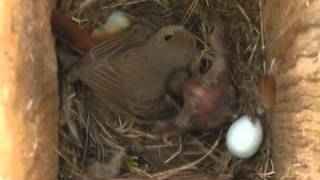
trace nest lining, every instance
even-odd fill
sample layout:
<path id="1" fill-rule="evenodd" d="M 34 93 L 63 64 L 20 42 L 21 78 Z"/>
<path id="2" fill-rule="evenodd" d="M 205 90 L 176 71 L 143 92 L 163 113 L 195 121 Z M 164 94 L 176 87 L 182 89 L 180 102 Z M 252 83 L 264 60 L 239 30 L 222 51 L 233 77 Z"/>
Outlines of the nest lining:
<path id="1" fill-rule="evenodd" d="M 227 126 L 215 131 L 196 133 L 190 133 L 183 137 L 179 137 L 169 144 L 162 141 L 151 130 L 152 123 L 138 123 L 137 119 L 127 118 L 119 118 L 106 108 L 99 108 L 99 102 L 92 101 L 91 94 L 85 90 L 82 84 L 71 85 L 65 82 L 62 77 L 63 86 L 60 127 L 60 147 L 59 151 L 60 159 L 60 166 L 59 179 L 93 179 L 97 176 L 101 176 L 111 180 L 113 175 L 130 178 L 139 175 L 150 178 L 161 179 L 185 177 L 190 177 L 198 175 L 217 177 L 225 177 L 237 179 L 271 179 L 274 172 L 270 149 L 270 133 L 267 122 L 270 116 L 259 117 L 265 122 L 264 141 L 258 153 L 252 158 L 245 160 L 240 160 L 233 157 L 227 152 L 224 142 Z M 263 67 L 266 59 L 264 55 L 264 44 L 261 16 L 262 3 L 254 0 L 216 0 L 212 1 L 204 0 L 187 0 L 183 1 L 169 0 L 138 0 L 134 1 L 120 0 L 113 1 L 81 0 L 65 0 L 60 2 L 59 9 L 81 27 L 90 31 L 102 25 L 106 17 L 114 10 L 122 10 L 136 16 L 152 17 L 157 16 L 168 24 L 183 24 L 198 37 L 201 42 L 206 42 L 206 35 L 214 23 L 212 17 L 220 17 L 228 25 L 227 38 L 228 59 L 231 63 L 231 77 L 239 93 L 239 114 L 246 114 L 255 115 L 255 110 L 259 103 L 257 99 L 258 95 L 257 85 L 264 72 Z M 206 45 L 203 50 L 206 52 Z"/>

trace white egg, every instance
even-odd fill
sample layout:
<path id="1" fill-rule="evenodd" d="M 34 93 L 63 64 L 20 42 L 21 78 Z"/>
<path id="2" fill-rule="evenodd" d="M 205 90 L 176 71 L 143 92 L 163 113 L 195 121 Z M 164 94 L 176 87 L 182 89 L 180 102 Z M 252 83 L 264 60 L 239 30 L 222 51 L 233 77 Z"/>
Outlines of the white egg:
<path id="1" fill-rule="evenodd" d="M 102 27 L 97 28 L 92 31 L 91 35 L 94 37 L 102 38 L 108 36 L 114 35 L 122 32 L 129 28 L 131 25 L 131 20 L 129 19 L 129 15 L 124 12 L 120 11 L 115 11 L 110 14 L 110 15 L 106 20 Z"/>
<path id="2" fill-rule="evenodd" d="M 263 131 L 261 123 L 259 119 L 257 119 L 255 123 L 252 122 L 250 117 L 246 115 L 240 118 L 233 123 L 230 127 L 227 133 L 226 140 L 226 144 L 228 149 L 230 153 L 239 158 L 248 158 L 253 156 L 258 150 L 262 142 L 263 138 Z"/>
<path id="3" fill-rule="evenodd" d="M 105 31 L 106 31 L 111 34 L 116 33 L 122 31 L 126 29 L 131 25 L 131 21 L 128 18 L 127 14 L 121 11 L 114 11 L 108 18 L 105 23 L 104 26 Z"/>

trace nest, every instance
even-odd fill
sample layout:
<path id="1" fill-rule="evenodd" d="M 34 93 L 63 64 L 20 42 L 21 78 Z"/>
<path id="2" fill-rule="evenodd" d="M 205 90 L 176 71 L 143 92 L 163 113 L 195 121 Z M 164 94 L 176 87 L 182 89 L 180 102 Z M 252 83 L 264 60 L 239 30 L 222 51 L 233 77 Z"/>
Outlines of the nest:
<path id="1" fill-rule="evenodd" d="M 214 131 L 195 133 L 190 133 L 183 137 L 179 137 L 170 143 L 166 143 L 151 132 L 151 124 L 140 124 L 134 119 L 121 119 L 113 114 L 107 108 L 99 108 L 99 102 L 92 101 L 90 92 L 83 91 L 83 85 L 79 84 L 73 85 L 66 83 L 62 78 L 60 132 L 60 146 L 59 150 L 60 160 L 59 179 L 111 179 L 115 176 L 120 177 L 133 178 L 139 176 L 157 179 L 199 177 L 212 177 L 224 179 L 270 179 L 274 172 L 270 149 L 270 132 L 268 126 L 268 116 L 260 117 L 265 127 L 263 144 L 258 153 L 252 158 L 245 160 L 240 160 L 231 156 L 226 149 L 224 141 L 227 126 Z M 206 35 L 213 23 L 211 17 L 218 16 L 228 25 L 227 40 L 227 50 L 232 69 L 231 77 L 239 93 L 239 114 L 256 114 L 255 110 L 258 105 L 258 90 L 257 85 L 264 72 L 263 68 L 265 63 L 263 34 L 261 30 L 262 24 L 261 2 L 253 0 L 186 0 L 182 1 L 170 0 L 117 0 L 113 1 L 81 0 L 65 0 L 60 2 L 59 9 L 82 27 L 90 31 L 101 25 L 112 11 L 120 9 L 136 16 L 150 17 L 155 16 L 162 17 L 164 22 L 172 21 L 177 24 L 183 24 L 198 37 L 201 42 L 206 42 Z"/>

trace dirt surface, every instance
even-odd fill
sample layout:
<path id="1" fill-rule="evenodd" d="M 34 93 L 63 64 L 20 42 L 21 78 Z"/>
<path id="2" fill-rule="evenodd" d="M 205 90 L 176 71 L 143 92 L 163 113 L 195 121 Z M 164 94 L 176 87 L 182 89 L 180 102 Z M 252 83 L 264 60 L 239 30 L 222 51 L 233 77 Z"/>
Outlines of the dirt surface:
<path id="1" fill-rule="evenodd" d="M 272 123 L 273 151 L 273 155 L 275 159 L 276 175 L 276 179 L 296 179 L 303 180 L 320 178 L 320 112 L 320 91 L 319 87 L 320 83 L 320 40 L 320 18 L 319 14 L 320 10 L 320 1 L 301 1 L 297 0 L 281 2 L 276 0 L 266 2 L 264 10 L 267 49 L 268 59 L 276 58 L 278 65 L 277 84 L 278 82 L 277 90 L 278 94 L 277 101 L 278 105 Z"/>

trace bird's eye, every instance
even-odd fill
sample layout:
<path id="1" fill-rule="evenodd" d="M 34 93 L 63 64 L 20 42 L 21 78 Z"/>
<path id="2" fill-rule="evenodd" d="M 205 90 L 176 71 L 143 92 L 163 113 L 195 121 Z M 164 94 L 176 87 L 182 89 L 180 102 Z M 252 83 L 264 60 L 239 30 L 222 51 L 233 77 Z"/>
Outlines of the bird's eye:
<path id="1" fill-rule="evenodd" d="M 163 42 L 166 42 L 170 40 L 173 36 L 169 34 L 167 35 L 165 35 L 163 40 L 165 41 Z"/>

